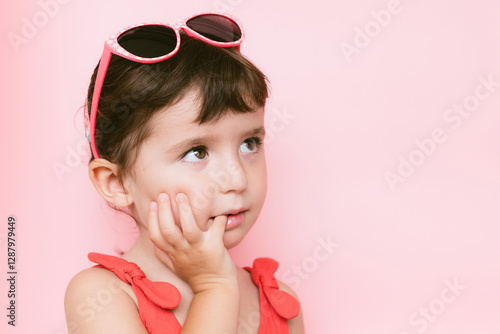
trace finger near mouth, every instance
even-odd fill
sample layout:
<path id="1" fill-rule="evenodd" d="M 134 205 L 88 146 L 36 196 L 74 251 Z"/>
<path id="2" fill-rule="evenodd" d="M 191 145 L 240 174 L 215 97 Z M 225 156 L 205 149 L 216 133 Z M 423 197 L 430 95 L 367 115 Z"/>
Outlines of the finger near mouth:
<path id="1" fill-rule="evenodd" d="M 224 216 L 228 218 L 234 215 L 230 214 L 227 214 L 227 215 L 216 216 L 212 217 L 209 218 L 209 222 L 211 223 L 216 219 L 214 218 L 219 217 Z"/>
<path id="2" fill-rule="evenodd" d="M 209 221 L 213 221 L 216 217 L 220 217 L 218 216 L 213 216 L 215 217 L 211 217 L 210 216 Z M 228 217 L 232 215 L 220 215 L 223 216 L 225 216 Z"/>
<path id="3" fill-rule="evenodd" d="M 231 214 L 223 215 L 227 217 L 226 225 L 226 229 L 233 229 L 240 225 L 244 220 L 245 216 L 247 210 L 240 212 L 236 214 Z M 213 224 L 214 220 L 217 217 L 210 217 L 209 220 L 209 224 Z"/>

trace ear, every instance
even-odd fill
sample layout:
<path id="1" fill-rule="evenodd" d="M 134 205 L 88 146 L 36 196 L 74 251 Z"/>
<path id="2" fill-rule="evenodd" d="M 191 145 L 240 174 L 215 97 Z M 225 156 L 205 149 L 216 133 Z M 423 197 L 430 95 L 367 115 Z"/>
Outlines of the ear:
<path id="1" fill-rule="evenodd" d="M 115 164 L 108 161 L 109 160 L 98 158 L 100 159 L 94 159 L 89 165 L 89 176 L 94 186 L 104 199 L 110 203 L 118 207 L 128 207 L 134 202 L 126 185 L 121 185 L 117 176 L 118 166 Z"/>

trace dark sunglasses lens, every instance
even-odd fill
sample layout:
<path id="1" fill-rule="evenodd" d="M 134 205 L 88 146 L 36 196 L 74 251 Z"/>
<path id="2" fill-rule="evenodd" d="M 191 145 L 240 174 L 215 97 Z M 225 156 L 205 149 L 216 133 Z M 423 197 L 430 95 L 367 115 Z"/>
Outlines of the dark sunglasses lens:
<path id="1" fill-rule="evenodd" d="M 242 32 L 236 23 L 230 19 L 222 16 L 210 14 L 206 14 L 195 17 L 189 20 L 186 24 L 188 27 L 207 38 L 219 42 L 233 42 L 238 41 L 241 37 Z"/>
<path id="2" fill-rule="evenodd" d="M 163 56 L 168 54 L 174 50 L 177 43 L 177 38 L 174 30 L 168 27 L 157 25 L 147 25 L 133 28 L 121 34 L 117 39 L 120 46 L 121 46 L 126 50 L 134 55 L 145 58 L 153 58 Z"/>

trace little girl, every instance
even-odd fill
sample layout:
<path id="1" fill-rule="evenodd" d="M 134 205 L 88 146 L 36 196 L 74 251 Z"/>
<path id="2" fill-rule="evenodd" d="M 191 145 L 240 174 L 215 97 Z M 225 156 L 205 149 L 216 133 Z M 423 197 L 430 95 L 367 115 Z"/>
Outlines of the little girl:
<path id="1" fill-rule="evenodd" d="M 181 25 L 145 24 L 126 29 L 108 40 L 101 59 L 92 76 L 87 98 L 89 137 L 92 153 L 89 165 L 89 176 L 96 189 L 112 207 L 131 216 L 137 223 L 140 233 L 134 245 L 120 257 L 90 252 L 89 259 L 97 265 L 76 274 L 66 290 L 65 307 L 69 333 L 212 333 L 304 333 L 304 328 L 300 306 L 293 291 L 273 277 L 279 263 L 269 258 L 256 259 L 252 267 L 240 268 L 235 265 L 227 250 L 239 244 L 258 218 L 266 195 L 267 179 L 264 149 L 264 108 L 268 93 L 265 75 L 238 51 L 245 34 L 236 19 L 220 14 L 201 14 L 188 19 Z"/>

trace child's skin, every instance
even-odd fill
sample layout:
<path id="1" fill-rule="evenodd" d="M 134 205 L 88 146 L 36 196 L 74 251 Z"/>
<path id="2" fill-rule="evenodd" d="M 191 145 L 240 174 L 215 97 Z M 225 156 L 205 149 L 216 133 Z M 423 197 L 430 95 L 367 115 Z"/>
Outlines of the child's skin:
<path id="1" fill-rule="evenodd" d="M 253 283 L 248 272 L 234 264 L 227 250 L 235 246 L 243 239 L 255 222 L 263 206 L 267 189 L 267 178 L 264 146 L 259 147 L 252 137 L 258 137 L 264 142 L 264 107 L 249 113 L 227 114 L 217 121 L 200 125 L 194 122 L 199 110 L 196 89 L 191 89 L 178 103 L 155 115 L 151 121 L 152 133 L 142 144 L 131 176 L 125 179 L 123 188 L 116 177 L 116 166 L 103 159 L 96 159 L 89 165 L 89 175 L 99 193 L 109 202 L 120 208 L 128 208 L 138 222 L 140 233 L 135 245 L 121 257 L 137 264 L 151 281 L 167 281 L 177 287 L 181 294 L 181 305 L 172 311 L 182 326 L 182 333 L 248 333 L 249 324 L 256 334 L 258 329 L 254 314 L 260 314 L 258 289 Z M 70 284 L 66 296 L 67 323 L 75 322 L 75 333 L 147 333 L 137 312 L 137 302 L 131 286 L 121 281 L 111 272 L 98 268 L 89 268 L 77 275 Z M 83 321 L 78 313 L 78 307 L 101 289 L 109 285 L 110 280 L 124 291 L 114 294 L 114 299 L 90 320 Z M 236 209 L 245 209 L 243 222 L 236 226 L 226 226 L 227 218 L 223 213 Z M 289 321 L 290 333 L 304 333 L 302 313 Z M 204 138 L 192 143 L 177 147 L 178 144 L 192 138 Z M 280 288 L 294 295 L 290 288 L 280 282 Z"/>

